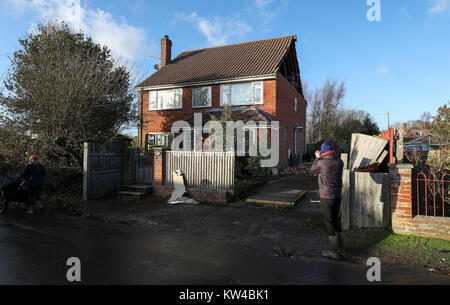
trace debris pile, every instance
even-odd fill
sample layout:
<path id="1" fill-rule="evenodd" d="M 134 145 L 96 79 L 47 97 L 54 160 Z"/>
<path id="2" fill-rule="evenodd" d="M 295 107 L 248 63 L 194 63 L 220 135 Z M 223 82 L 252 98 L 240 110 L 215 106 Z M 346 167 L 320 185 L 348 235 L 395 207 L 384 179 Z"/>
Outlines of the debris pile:
<path id="1" fill-rule="evenodd" d="M 349 158 L 349 168 L 351 171 L 362 172 L 379 172 L 381 167 L 381 166 L 388 156 L 389 152 L 389 146 L 388 148 L 389 141 L 385 139 L 380 137 L 372 136 L 361 134 L 353 134 L 352 137 L 350 153 Z"/>
<path id="2" fill-rule="evenodd" d="M 288 175 L 295 175 L 306 174 L 310 174 L 310 171 L 312 164 L 311 162 L 307 163 L 304 163 L 296 167 L 292 167 L 286 168 L 282 170 L 281 174 Z"/>
<path id="3" fill-rule="evenodd" d="M 177 170 L 172 173 L 173 177 L 174 185 L 174 190 L 171 197 L 168 201 L 168 203 L 173 205 L 182 203 L 193 204 L 198 204 L 198 202 L 193 199 L 188 197 L 189 194 L 186 189 L 186 183 L 184 174 L 179 170 Z"/>

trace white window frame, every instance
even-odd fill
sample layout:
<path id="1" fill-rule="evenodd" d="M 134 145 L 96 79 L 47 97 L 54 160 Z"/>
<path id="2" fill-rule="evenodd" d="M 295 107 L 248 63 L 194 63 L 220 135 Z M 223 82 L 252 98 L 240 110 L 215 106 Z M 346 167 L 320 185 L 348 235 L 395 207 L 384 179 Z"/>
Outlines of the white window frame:
<path id="1" fill-rule="evenodd" d="M 155 145 L 151 146 L 150 143 L 145 143 L 149 146 L 146 148 L 157 147 L 171 147 L 171 143 L 165 143 L 168 145 L 163 146 L 157 145 L 157 137 L 162 135 L 167 137 L 172 136 L 172 143 L 174 140 L 174 134 L 169 132 L 151 132 L 147 133 L 148 138 L 150 135 L 154 135 L 155 137 Z"/>
<path id="2" fill-rule="evenodd" d="M 220 105 L 223 106 L 227 105 L 236 106 L 258 105 L 263 105 L 264 103 L 264 82 L 262 81 L 253 81 L 255 82 L 251 82 L 233 83 L 221 84 L 220 89 Z M 233 90 L 232 89 L 233 85 L 237 85 L 240 84 L 251 84 L 252 96 L 252 103 L 248 104 L 242 104 L 236 105 L 232 103 L 232 94 Z M 261 85 L 261 91 L 260 102 L 255 102 L 255 100 L 254 87 L 256 83 L 260 83 Z M 229 95 L 230 103 L 226 103 L 223 99 L 223 95 L 225 90 L 225 86 L 229 88 Z"/>
<path id="3" fill-rule="evenodd" d="M 297 112 L 298 112 L 298 100 L 295 96 L 295 99 L 294 103 L 295 103 L 294 107 L 294 111 Z"/>
<path id="4" fill-rule="evenodd" d="M 207 108 L 212 106 L 212 87 L 210 86 L 204 86 L 200 87 L 193 87 L 192 92 L 192 108 Z M 208 88 L 209 94 L 208 99 L 209 97 L 209 104 L 205 106 L 195 106 L 195 90 L 198 89 L 202 89 L 204 88 Z"/>
<path id="5" fill-rule="evenodd" d="M 183 109 L 183 91 L 180 87 L 175 89 L 159 90 L 155 90 L 149 91 L 148 96 L 148 110 L 150 111 L 171 110 L 179 110 Z M 166 108 L 160 107 L 159 102 L 158 96 L 159 92 L 168 92 L 166 91 L 173 92 L 174 96 L 174 101 L 177 93 L 178 93 L 180 97 L 180 106 L 178 107 L 170 108 Z M 156 106 L 155 108 L 151 108 L 152 102 L 152 94 L 156 94 Z"/>

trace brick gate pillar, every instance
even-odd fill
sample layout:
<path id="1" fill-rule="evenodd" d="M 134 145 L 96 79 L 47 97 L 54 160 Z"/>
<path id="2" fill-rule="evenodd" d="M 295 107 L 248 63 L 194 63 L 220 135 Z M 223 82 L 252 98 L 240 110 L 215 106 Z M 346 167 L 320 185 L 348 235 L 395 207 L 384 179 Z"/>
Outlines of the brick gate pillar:
<path id="1" fill-rule="evenodd" d="M 390 188 L 391 216 L 393 232 L 399 234 L 411 234 L 412 228 L 412 175 L 413 164 L 389 164 Z"/>
<path id="2" fill-rule="evenodd" d="M 165 151 L 166 153 L 166 149 L 162 148 L 155 148 L 154 150 L 153 175 L 153 182 L 152 182 L 154 194 L 159 195 L 166 195 L 163 190 L 164 180 L 165 160 L 166 156 Z"/>

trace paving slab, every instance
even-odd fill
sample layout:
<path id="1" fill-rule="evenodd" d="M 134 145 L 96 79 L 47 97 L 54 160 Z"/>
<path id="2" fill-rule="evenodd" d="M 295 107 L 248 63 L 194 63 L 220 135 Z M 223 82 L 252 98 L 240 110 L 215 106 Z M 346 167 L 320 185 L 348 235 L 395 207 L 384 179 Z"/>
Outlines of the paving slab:
<path id="1" fill-rule="evenodd" d="M 246 200 L 246 203 L 250 204 L 254 204 L 273 205 L 278 206 L 291 207 L 295 206 L 298 201 L 304 196 L 305 196 L 307 192 L 303 190 L 293 190 L 274 192 L 270 192 L 262 190 Z"/>

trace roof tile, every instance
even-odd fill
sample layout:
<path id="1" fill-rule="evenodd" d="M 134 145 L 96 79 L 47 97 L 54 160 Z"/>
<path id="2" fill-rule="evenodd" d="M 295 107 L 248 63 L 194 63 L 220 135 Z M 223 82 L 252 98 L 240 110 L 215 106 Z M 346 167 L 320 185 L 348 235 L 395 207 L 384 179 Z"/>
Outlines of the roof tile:
<path id="1" fill-rule="evenodd" d="M 171 63 L 149 77 L 137 86 L 136 88 L 169 85 L 175 85 L 231 79 L 275 74 L 280 64 L 292 43 L 296 41 L 296 36 L 289 36 L 285 37 L 243 43 L 210 48 L 188 51 L 182 53 L 173 59 Z"/>

